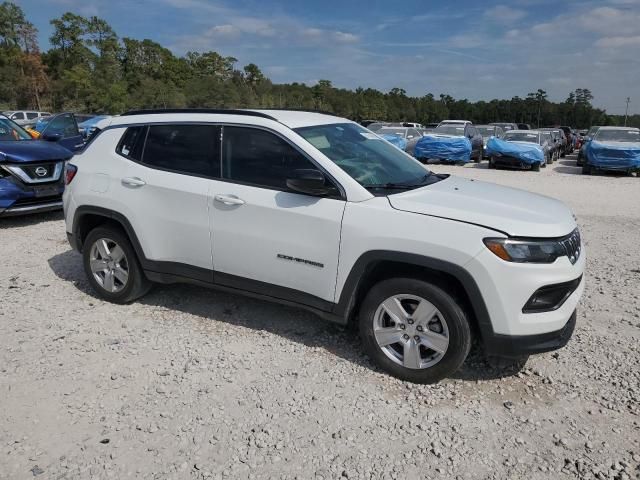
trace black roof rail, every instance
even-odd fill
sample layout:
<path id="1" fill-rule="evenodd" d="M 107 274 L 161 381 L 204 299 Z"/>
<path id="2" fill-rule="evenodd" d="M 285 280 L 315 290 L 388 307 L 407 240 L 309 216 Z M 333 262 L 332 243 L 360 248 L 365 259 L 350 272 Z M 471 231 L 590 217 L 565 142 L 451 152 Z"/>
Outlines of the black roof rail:
<path id="1" fill-rule="evenodd" d="M 337 116 L 336 112 L 332 112 L 314 109 L 296 108 L 286 108 L 270 107 L 264 108 L 258 107 L 257 110 L 268 111 L 289 111 L 300 112 L 315 113 L 333 116 Z"/>
<path id="2" fill-rule="evenodd" d="M 127 111 L 120 116 L 144 115 L 149 114 L 161 114 L 165 113 L 169 114 L 182 113 L 193 113 L 216 114 L 220 114 L 239 115 L 259 117 L 277 121 L 275 118 L 264 113 L 255 111 L 238 109 L 217 109 L 195 108 L 172 108 L 168 109 L 144 109 Z"/>

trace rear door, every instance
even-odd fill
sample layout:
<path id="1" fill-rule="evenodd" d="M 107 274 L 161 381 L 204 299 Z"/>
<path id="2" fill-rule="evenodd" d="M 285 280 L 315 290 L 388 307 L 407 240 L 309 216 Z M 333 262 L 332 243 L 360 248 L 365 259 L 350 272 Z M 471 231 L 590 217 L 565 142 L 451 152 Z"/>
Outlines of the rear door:
<path id="1" fill-rule="evenodd" d="M 210 211 L 213 243 L 214 281 L 220 284 L 286 299 L 294 299 L 299 303 L 321 308 L 334 299 L 339 252 L 340 231 L 345 202 L 339 195 L 333 198 L 304 195 L 287 190 L 286 181 L 296 169 L 319 169 L 314 163 L 287 140 L 270 131 L 251 127 L 223 126 L 223 152 L 221 180 L 212 182 L 210 192 Z"/>
<path id="2" fill-rule="evenodd" d="M 208 191 L 211 177 L 219 170 L 220 146 L 219 126 L 204 124 L 158 124 L 147 127 L 143 126 L 128 127 L 115 152 L 129 161 L 112 183 L 117 191 L 113 196 L 120 204 L 119 209 L 128 219 L 137 235 L 147 259 L 153 261 L 150 270 L 211 282 L 212 276 L 211 246 L 208 211 Z"/>
<path id="3" fill-rule="evenodd" d="M 57 142 L 62 146 L 73 152 L 77 151 L 84 146 L 84 140 L 79 131 L 74 115 L 71 113 L 62 113 L 51 118 L 46 126 L 41 133 L 41 138 L 45 139 L 49 138 L 58 137 Z"/>

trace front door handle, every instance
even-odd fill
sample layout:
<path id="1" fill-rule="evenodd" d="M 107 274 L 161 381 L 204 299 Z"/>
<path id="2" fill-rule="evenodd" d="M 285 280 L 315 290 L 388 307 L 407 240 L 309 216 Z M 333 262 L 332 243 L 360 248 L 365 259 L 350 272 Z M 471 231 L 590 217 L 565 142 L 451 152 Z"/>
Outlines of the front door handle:
<path id="1" fill-rule="evenodd" d="M 226 205 L 241 205 L 245 204 L 245 201 L 233 195 L 215 195 L 214 200 L 222 203 Z"/>
<path id="2" fill-rule="evenodd" d="M 137 177 L 128 177 L 122 179 L 121 182 L 123 185 L 133 187 L 141 187 L 147 184 L 146 183 L 145 181 Z"/>

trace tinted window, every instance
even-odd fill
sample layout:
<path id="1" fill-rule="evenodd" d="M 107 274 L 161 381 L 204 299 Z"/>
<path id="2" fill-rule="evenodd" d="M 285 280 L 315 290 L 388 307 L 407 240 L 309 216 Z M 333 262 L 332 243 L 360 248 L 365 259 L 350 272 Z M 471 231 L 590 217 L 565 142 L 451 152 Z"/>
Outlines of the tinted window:
<path id="1" fill-rule="evenodd" d="M 11 119 L 16 120 L 23 120 L 24 118 L 24 114 L 21 112 L 16 112 L 18 113 L 14 113 L 11 117 Z"/>
<path id="2" fill-rule="evenodd" d="M 170 170 L 182 173 L 207 176 L 218 176 L 220 161 L 220 142 L 219 127 L 212 125 L 153 125 L 149 127 L 144 150 L 143 163 L 153 167 Z"/>
<path id="3" fill-rule="evenodd" d="M 120 142 L 117 147 L 116 151 L 121 155 L 134 160 L 139 161 L 142 159 L 142 151 L 147 127 L 141 126 L 129 127 L 125 132 Z"/>
<path id="4" fill-rule="evenodd" d="M 224 159 L 222 169 L 223 178 L 234 180 L 245 183 L 283 190 L 287 190 L 286 180 L 292 176 L 295 169 L 318 169 L 315 165 L 289 144 L 278 136 L 263 130 L 239 127 L 230 127 L 224 126 Z"/>
<path id="5" fill-rule="evenodd" d="M 60 135 L 64 138 L 75 136 L 79 134 L 74 117 L 70 114 L 63 114 L 53 118 L 43 132 L 43 134 L 50 135 Z"/>
<path id="6" fill-rule="evenodd" d="M 28 112 L 26 113 L 27 119 L 31 119 L 30 120 L 38 117 L 38 113 L 36 112 Z"/>

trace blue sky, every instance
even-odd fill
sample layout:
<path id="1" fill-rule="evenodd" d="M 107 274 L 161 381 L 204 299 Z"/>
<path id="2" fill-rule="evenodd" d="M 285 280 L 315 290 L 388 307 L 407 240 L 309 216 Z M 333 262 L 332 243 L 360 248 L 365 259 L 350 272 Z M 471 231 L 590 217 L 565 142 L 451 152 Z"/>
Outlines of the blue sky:
<path id="1" fill-rule="evenodd" d="M 640 0 L 512 0 L 508 1 L 372 0 L 277 0 L 18 0 L 30 21 L 40 30 L 41 44 L 46 50 L 51 32 L 49 20 L 67 11 L 87 16 L 97 15 L 107 20 L 121 37 L 150 38 L 180 54 L 190 50 L 212 50 L 238 58 L 240 65 L 256 62 L 274 82 L 302 82 L 313 84 L 319 79 L 331 79 L 336 87 L 372 87 L 387 91 L 394 87 L 404 88 L 411 95 L 447 93 L 455 97 L 473 100 L 522 96 L 539 88 L 546 90 L 551 100 L 564 100 L 574 88 L 590 88 L 595 97 L 594 104 L 616 114 L 623 114 L 626 96 L 632 97 L 630 112 L 640 113 Z"/>

